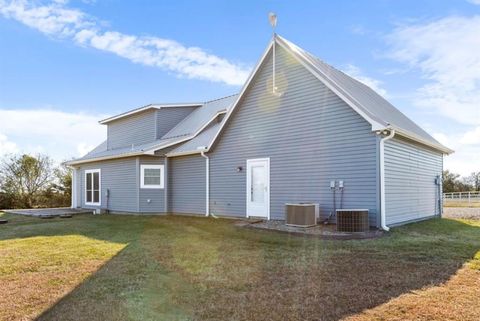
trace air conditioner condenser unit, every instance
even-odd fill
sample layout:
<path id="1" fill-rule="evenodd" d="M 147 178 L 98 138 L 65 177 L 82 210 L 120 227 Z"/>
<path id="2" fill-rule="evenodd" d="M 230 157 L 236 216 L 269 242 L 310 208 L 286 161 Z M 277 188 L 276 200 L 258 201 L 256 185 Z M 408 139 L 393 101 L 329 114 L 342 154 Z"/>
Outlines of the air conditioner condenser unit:
<path id="1" fill-rule="evenodd" d="M 286 225 L 290 226 L 303 227 L 308 227 L 315 226 L 319 217 L 319 204 L 313 203 L 286 203 L 285 206 L 285 221 Z"/>

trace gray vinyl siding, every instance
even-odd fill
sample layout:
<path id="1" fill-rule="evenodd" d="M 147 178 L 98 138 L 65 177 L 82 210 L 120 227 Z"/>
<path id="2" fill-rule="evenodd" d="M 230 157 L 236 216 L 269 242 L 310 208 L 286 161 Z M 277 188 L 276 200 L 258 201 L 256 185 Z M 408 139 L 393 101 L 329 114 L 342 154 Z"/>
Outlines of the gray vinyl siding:
<path id="1" fill-rule="evenodd" d="M 143 213 L 161 213 L 165 212 L 165 197 L 164 195 L 166 186 L 166 182 L 164 182 L 164 189 L 139 189 L 139 211 Z M 154 165 L 164 165 L 164 159 L 159 157 L 153 157 L 143 156 L 139 158 L 139 164 Z M 150 198 L 150 204 L 148 201 Z"/>
<path id="2" fill-rule="evenodd" d="M 137 195 L 136 172 L 136 159 L 132 157 L 86 164 L 81 166 L 79 170 L 79 179 L 81 195 L 81 206 L 84 208 L 107 208 L 106 190 L 110 189 L 110 196 L 108 205 L 108 209 L 113 211 L 130 212 L 137 212 Z M 89 169 L 101 169 L 101 205 L 97 206 L 85 205 L 85 170 Z"/>
<path id="3" fill-rule="evenodd" d="M 206 196 L 206 160 L 199 155 L 193 155 L 171 158 L 169 158 L 169 189 L 168 193 L 169 199 L 169 211 L 175 213 L 201 214 L 205 214 Z"/>
<path id="4" fill-rule="evenodd" d="M 158 139 L 162 137 L 174 127 L 182 120 L 190 114 L 196 107 L 170 107 L 168 108 L 163 108 L 157 111 L 156 116 L 157 125 L 156 130 L 156 138 Z"/>
<path id="5" fill-rule="evenodd" d="M 112 122 L 108 124 L 107 133 L 107 139 L 108 149 L 112 149 L 134 145 L 138 145 L 148 143 L 154 141 L 156 137 L 156 110 L 148 110 L 143 112 L 126 117 Z"/>
<path id="6" fill-rule="evenodd" d="M 326 218 L 333 209 L 333 196 L 329 186 L 330 180 L 344 180 L 345 186 L 343 208 L 366 208 L 370 210 L 370 221 L 372 225 L 377 225 L 377 140 L 368 123 L 343 101 L 325 86 L 282 48 L 278 47 L 277 54 L 277 78 L 279 90 L 285 93 L 279 98 L 271 94 L 272 69 L 271 54 L 260 69 L 223 131 L 210 156 L 211 162 L 211 210 L 213 214 L 242 217 L 246 216 L 246 159 L 270 157 L 270 198 L 271 204 L 270 215 L 272 219 L 284 219 L 284 203 L 291 202 L 310 201 L 320 203 L 321 216 Z M 244 169 L 239 172 L 235 171 L 239 165 Z M 337 194 L 337 205 L 341 196 Z"/>
<path id="7" fill-rule="evenodd" d="M 425 218 L 440 214 L 440 207 L 438 201 L 439 186 L 435 185 L 435 179 L 438 175 L 442 175 L 443 159 L 442 154 L 408 141 L 395 138 L 385 143 L 385 181 L 386 221 L 387 225 L 393 225 L 401 223 Z"/>

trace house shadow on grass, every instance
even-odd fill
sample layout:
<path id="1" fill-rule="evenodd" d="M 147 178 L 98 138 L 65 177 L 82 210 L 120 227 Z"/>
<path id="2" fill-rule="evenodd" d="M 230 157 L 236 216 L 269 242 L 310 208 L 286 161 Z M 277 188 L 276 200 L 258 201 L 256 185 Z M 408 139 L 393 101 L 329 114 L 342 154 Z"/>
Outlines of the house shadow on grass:
<path id="1" fill-rule="evenodd" d="M 443 284 L 480 250 L 480 223 L 437 219 L 394 229 L 388 237 L 373 240 L 351 241 L 328 241 L 256 231 L 235 229 L 233 221 L 186 217 L 90 216 L 75 218 L 71 221 L 42 223 L 35 227 L 27 225 L 14 227 L 18 230 L 9 237 L 26 237 L 38 235 L 80 234 L 95 239 L 128 244 L 124 249 L 83 282 L 39 316 L 38 320 L 337 320 L 380 305 L 403 294 L 426 287 Z M 0 240 L 6 239 L 0 232 Z"/>

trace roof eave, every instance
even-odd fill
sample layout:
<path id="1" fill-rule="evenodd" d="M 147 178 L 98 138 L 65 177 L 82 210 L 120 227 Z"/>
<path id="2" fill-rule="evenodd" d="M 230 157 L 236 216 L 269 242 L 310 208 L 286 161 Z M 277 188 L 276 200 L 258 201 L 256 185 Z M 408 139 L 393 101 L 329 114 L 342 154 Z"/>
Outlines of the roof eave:
<path id="1" fill-rule="evenodd" d="M 86 159 L 75 160 L 69 161 L 62 163 L 68 166 L 73 166 L 88 163 L 101 161 L 106 160 L 114 159 L 123 158 L 141 155 L 145 154 L 145 152 L 141 151 L 140 152 L 128 153 L 117 155 L 106 156 L 94 158 Z"/>
<path id="2" fill-rule="evenodd" d="M 430 147 L 436 150 L 440 151 L 444 154 L 448 155 L 454 153 L 454 150 L 451 149 L 441 144 L 437 144 L 430 141 L 428 141 L 412 133 L 402 129 L 394 127 L 395 126 L 390 126 L 390 128 L 395 130 L 396 134 L 409 139 Z"/>
<path id="3" fill-rule="evenodd" d="M 144 154 L 150 155 L 154 155 L 156 151 L 173 146 L 174 145 L 182 143 L 193 138 L 195 136 L 189 135 L 180 140 L 171 142 L 171 143 L 165 145 L 161 145 L 145 150 Z"/>
<path id="4" fill-rule="evenodd" d="M 124 113 L 113 116 L 99 121 L 100 124 L 106 124 L 115 120 L 116 120 L 136 114 L 150 109 L 156 109 L 158 110 L 164 108 L 186 107 L 198 107 L 204 104 L 202 103 L 190 103 L 188 104 L 150 104 L 145 106 L 141 108 L 136 109 L 129 112 Z"/>
<path id="5" fill-rule="evenodd" d="M 171 152 L 166 154 L 165 156 L 168 157 L 174 157 L 185 156 L 189 155 L 200 154 L 201 152 L 200 150 L 196 150 L 194 151 L 188 151 L 173 153 Z"/>

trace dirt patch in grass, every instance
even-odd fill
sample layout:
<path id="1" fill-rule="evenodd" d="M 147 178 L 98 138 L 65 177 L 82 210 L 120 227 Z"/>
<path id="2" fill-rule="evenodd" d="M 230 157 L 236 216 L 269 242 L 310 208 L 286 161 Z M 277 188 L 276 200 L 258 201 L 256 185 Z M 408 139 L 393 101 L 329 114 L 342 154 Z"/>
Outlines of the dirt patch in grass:
<path id="1" fill-rule="evenodd" d="M 348 318 L 355 320 L 420 320 L 448 320 L 460 316 L 465 320 L 476 320 L 479 312 L 480 221 L 454 220 L 433 220 L 393 229 L 389 236 L 376 240 L 329 241 L 265 232 L 239 229 L 229 220 L 181 217 L 104 216 L 76 217 L 70 220 L 29 221 L 14 221 L 10 230 L 0 229 L 0 242 L 30 239 L 40 236 L 47 238 L 81 236 L 93 242 L 83 248 L 97 248 L 106 244 L 123 245 L 116 256 L 100 251 L 80 260 L 92 268 L 78 264 L 55 266 L 57 272 L 46 277 L 46 284 L 70 282 L 56 298 L 63 296 L 60 301 L 39 302 L 22 296 L 30 291 L 43 292 L 31 289 L 11 293 L 10 300 L 31 303 L 31 313 L 22 316 L 11 311 L 6 320 L 29 319 L 40 313 L 39 320 L 334 320 Z M 16 263 L 15 270 L 26 276 L 31 262 L 37 262 L 36 255 L 32 250 L 30 259 Z M 446 299 L 451 306 L 451 312 L 439 312 Z M 16 249 L 7 243 L 9 256 L 15 256 Z M 8 281 L 11 287 L 18 288 L 13 281 Z M 21 285 L 34 288 L 28 281 Z M 0 264 L 0 270 L 8 264 Z M 469 309 L 462 314 L 461 309 Z"/>

